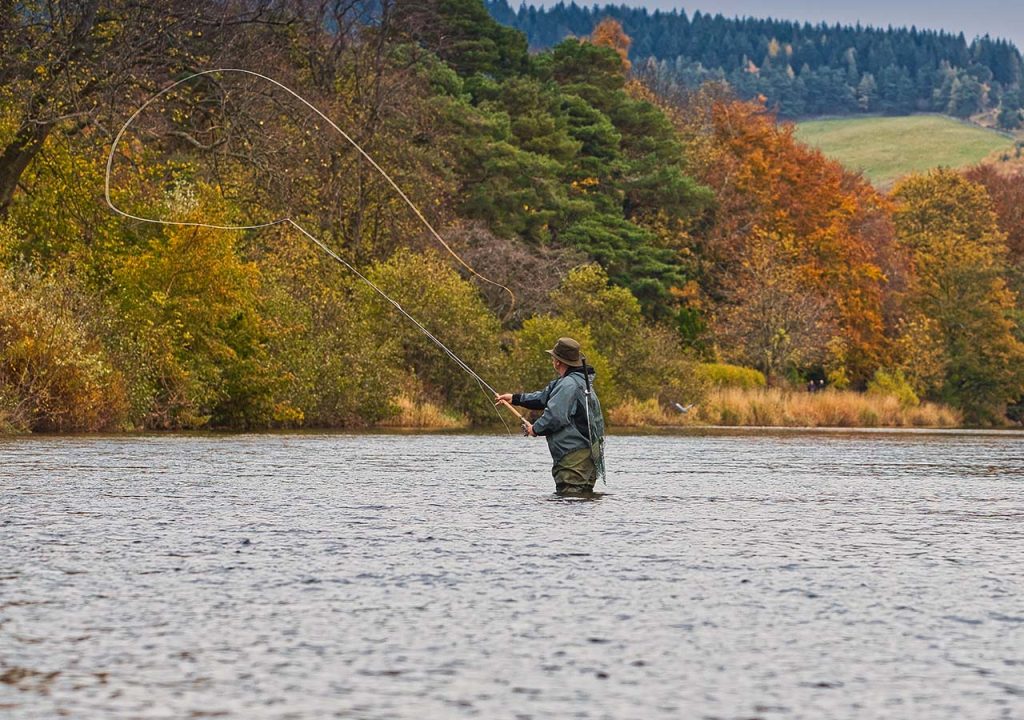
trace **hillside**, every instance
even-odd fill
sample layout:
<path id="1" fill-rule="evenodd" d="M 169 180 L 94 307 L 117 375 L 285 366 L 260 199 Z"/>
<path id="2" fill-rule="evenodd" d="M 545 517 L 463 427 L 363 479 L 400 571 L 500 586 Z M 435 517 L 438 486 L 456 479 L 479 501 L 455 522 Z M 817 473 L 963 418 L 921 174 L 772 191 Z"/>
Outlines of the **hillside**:
<path id="1" fill-rule="evenodd" d="M 941 166 L 956 168 L 977 163 L 1000 151 L 1013 152 L 1015 142 L 1006 135 L 939 115 L 915 115 L 903 117 L 842 118 L 799 122 L 796 132 L 798 139 L 820 149 L 849 168 L 862 171 L 874 184 L 885 187 L 904 175 Z"/>

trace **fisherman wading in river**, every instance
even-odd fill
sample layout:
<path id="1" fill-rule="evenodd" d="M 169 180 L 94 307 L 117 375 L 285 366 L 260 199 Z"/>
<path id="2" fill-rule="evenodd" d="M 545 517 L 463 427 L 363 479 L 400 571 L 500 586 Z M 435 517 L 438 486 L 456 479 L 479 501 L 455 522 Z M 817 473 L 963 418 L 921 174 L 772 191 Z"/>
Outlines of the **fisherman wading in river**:
<path id="1" fill-rule="evenodd" d="M 495 396 L 496 403 L 508 403 L 535 410 L 543 410 L 541 417 L 531 424 L 524 421 L 524 430 L 529 437 L 545 436 L 554 464 L 552 470 L 558 495 L 590 495 L 599 476 L 603 474 L 603 451 L 604 423 L 599 400 L 593 389 L 594 369 L 586 365 L 579 343 L 570 338 L 564 337 L 559 339 L 552 350 L 547 351 L 551 357 L 553 366 L 559 377 L 542 390 L 528 393 L 500 394 Z"/>

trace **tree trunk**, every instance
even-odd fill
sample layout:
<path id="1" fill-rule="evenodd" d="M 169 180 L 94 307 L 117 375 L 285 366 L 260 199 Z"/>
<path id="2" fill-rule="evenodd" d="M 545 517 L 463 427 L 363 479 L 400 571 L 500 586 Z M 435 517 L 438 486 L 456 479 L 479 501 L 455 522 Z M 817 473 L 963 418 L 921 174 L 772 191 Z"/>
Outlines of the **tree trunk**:
<path id="1" fill-rule="evenodd" d="M 28 122 L 24 123 L 0 156 L 0 217 L 6 217 L 21 176 L 33 158 L 37 155 L 54 125 L 48 122 Z"/>
<path id="2" fill-rule="evenodd" d="M 52 88 L 40 88 L 35 92 L 23 117 L 22 123 L 14 137 L 0 155 L 0 217 L 6 216 L 22 174 L 39 151 L 54 126 L 54 122 L 44 110 L 50 105 Z M 83 0 L 71 6 L 79 12 L 73 26 L 66 38 L 56 44 L 55 48 L 60 51 L 59 58 L 46 70 L 51 78 L 60 78 L 68 68 L 81 61 L 94 46 L 90 35 L 96 24 L 97 13 L 100 0 Z M 3 7 L 6 14 L 10 3 L 4 2 Z M 49 117 L 45 120 L 36 120 L 43 117 Z M 4 27 L 5 32 L 12 28 Z"/>

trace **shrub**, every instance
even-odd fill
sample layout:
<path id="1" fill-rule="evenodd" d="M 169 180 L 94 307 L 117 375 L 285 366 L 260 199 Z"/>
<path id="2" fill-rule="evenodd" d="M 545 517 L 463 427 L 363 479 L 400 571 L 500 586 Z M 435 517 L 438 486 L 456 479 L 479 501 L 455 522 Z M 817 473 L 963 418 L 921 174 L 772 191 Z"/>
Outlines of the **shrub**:
<path id="1" fill-rule="evenodd" d="M 766 377 L 761 371 L 751 368 L 723 363 L 700 363 L 696 369 L 697 373 L 705 379 L 711 386 L 719 388 L 730 387 L 749 389 L 766 386 Z"/>
<path id="2" fill-rule="evenodd" d="M 514 333 L 512 346 L 508 359 L 510 370 L 511 391 L 533 391 L 543 388 L 556 377 L 550 363 L 550 358 L 545 351 L 551 349 L 560 337 L 568 336 L 578 341 L 588 364 L 595 368 L 595 388 L 605 413 L 620 402 L 621 395 L 617 380 L 606 357 L 595 348 L 589 328 L 574 320 L 548 315 L 539 315 L 524 321 L 522 328 Z"/>
<path id="3" fill-rule="evenodd" d="M 399 410 L 392 402 L 395 388 L 403 375 L 398 345 L 382 336 L 359 304 L 361 297 L 353 292 L 360 281 L 314 248 L 283 238 L 275 247 L 276 252 L 261 263 L 267 283 L 259 312 L 266 318 L 268 356 L 272 359 L 275 374 L 279 379 L 273 393 L 276 403 L 273 422 L 277 425 L 292 424 L 326 427 L 374 424 Z"/>
<path id="4" fill-rule="evenodd" d="M 399 250 L 387 261 L 373 266 L 369 272 L 369 278 L 487 382 L 494 384 L 502 364 L 500 349 L 500 323 L 486 306 L 477 290 L 436 253 L 417 254 L 407 250 Z M 378 343 L 387 346 L 388 352 L 380 354 L 378 362 L 396 364 L 404 371 L 414 373 L 429 391 L 437 394 L 448 408 L 468 415 L 476 421 L 494 417 L 493 404 L 489 394 L 458 364 L 424 335 L 422 331 L 370 288 L 361 284 L 357 289 L 361 322 L 367 323 Z"/>
<path id="5" fill-rule="evenodd" d="M 273 417 L 274 405 L 271 395 L 274 379 L 269 373 L 264 322 L 257 308 L 263 281 L 257 266 L 241 257 L 238 232 L 194 227 L 165 227 L 144 246 L 120 258 L 112 274 L 111 295 L 125 321 L 125 332 L 139 337 L 129 369 L 134 383 L 149 397 L 139 402 L 145 409 L 146 426 L 172 429 L 216 425 L 236 427 L 265 426 Z M 227 217 L 228 210 L 205 190 L 196 197 L 195 217 L 211 223 Z"/>
<path id="6" fill-rule="evenodd" d="M 67 281 L 26 274 L 19 283 L 9 270 L 0 270 L 0 425 L 9 430 L 70 432 L 114 429 L 127 422 L 128 405 L 123 376 L 113 366 L 101 343 L 88 327 L 88 319 L 94 315 L 89 298 Z"/>
<path id="7" fill-rule="evenodd" d="M 867 393 L 873 395 L 891 396 L 897 399 L 903 408 L 919 406 L 920 400 L 901 369 L 887 370 L 880 368 L 875 373 L 867 388 Z"/>
<path id="8" fill-rule="evenodd" d="M 552 303 L 564 320 L 587 330 L 593 341 L 592 354 L 596 352 L 606 358 L 615 386 L 614 399 L 605 400 L 606 408 L 628 399 L 643 401 L 653 398 L 667 406 L 674 402 L 691 403 L 700 401 L 707 382 L 694 371 L 694 363 L 680 345 L 678 335 L 662 326 L 649 324 L 644 320 L 639 303 L 627 288 L 612 286 L 605 271 L 597 265 L 585 265 L 570 272 L 560 288 L 552 296 Z"/>

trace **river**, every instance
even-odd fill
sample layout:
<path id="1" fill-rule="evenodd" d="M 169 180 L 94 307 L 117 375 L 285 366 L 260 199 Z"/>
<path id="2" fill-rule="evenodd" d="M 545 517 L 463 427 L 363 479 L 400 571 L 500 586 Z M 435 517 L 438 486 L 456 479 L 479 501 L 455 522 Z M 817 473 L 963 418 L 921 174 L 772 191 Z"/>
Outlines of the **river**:
<path id="1" fill-rule="evenodd" d="M 915 718 L 1024 718 L 1024 434 L 703 431 L 678 435 L 614 436 L 608 440 L 609 479 L 598 501 L 555 499 L 546 449 L 540 440 L 478 435 L 295 434 L 0 438 L 0 714 L 18 718 L 549 718 Z"/>

